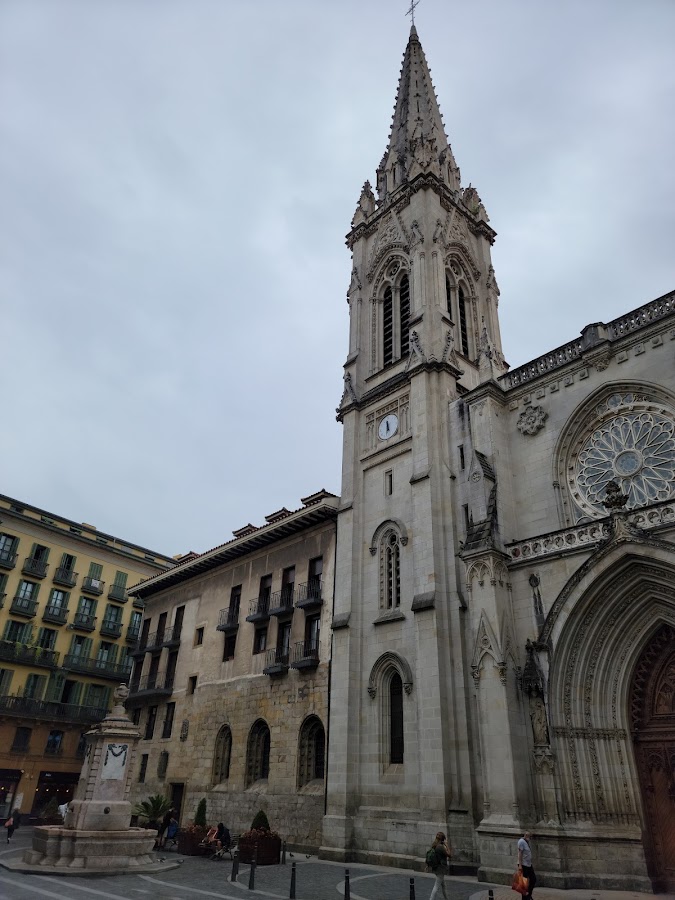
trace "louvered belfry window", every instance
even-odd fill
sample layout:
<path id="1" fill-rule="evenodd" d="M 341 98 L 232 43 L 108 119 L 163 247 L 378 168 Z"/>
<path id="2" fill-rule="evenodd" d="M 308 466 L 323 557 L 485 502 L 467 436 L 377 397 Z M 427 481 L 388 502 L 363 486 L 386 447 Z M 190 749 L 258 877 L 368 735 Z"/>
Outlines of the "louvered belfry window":
<path id="1" fill-rule="evenodd" d="M 404 275 L 400 284 L 400 356 L 403 358 L 409 356 L 409 332 L 410 310 L 410 301 L 409 280 L 407 275 Z"/>
<path id="2" fill-rule="evenodd" d="M 383 365 L 389 365 L 393 360 L 393 349 L 394 345 L 393 338 L 393 296 L 391 287 L 387 287 L 384 294 L 383 311 Z"/>
<path id="3" fill-rule="evenodd" d="M 468 325 L 467 318 L 465 294 L 461 285 L 458 289 L 458 302 L 459 320 L 461 347 L 463 355 L 468 357 L 469 353 Z"/>

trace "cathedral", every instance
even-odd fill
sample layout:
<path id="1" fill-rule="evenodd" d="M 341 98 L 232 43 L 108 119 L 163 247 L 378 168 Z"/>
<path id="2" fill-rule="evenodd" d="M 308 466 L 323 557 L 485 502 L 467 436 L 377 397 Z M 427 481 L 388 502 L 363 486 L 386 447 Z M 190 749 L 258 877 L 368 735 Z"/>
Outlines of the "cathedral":
<path id="1" fill-rule="evenodd" d="M 321 854 L 332 859 L 411 865 L 438 829 L 450 834 L 456 861 L 476 864 L 481 879 L 503 882 L 513 873 L 516 837 L 526 828 L 533 832 L 537 872 L 549 886 L 675 890 L 675 294 L 664 295 L 608 323 L 589 323 L 577 338 L 514 370 L 505 363 L 499 329 L 499 290 L 490 257 L 495 235 L 477 190 L 461 185 L 460 172 L 447 139 L 422 46 L 413 25 L 403 61 L 389 143 L 376 173 L 375 188 L 365 182 L 346 241 L 354 259 L 349 289 L 350 337 L 338 417 L 343 426 L 343 470 L 337 534 L 326 805 Z"/>
<path id="2" fill-rule="evenodd" d="M 514 870 L 517 838 L 527 829 L 533 833 L 534 863 L 541 883 L 552 887 L 675 890 L 675 293 L 651 301 L 609 322 L 587 324 L 577 338 L 513 370 L 504 362 L 499 323 L 499 290 L 490 255 L 496 236 L 476 188 L 463 187 L 414 25 L 404 55 L 389 142 L 372 184 L 364 183 L 347 238 L 353 261 L 348 297 L 351 330 L 338 418 L 344 428 L 341 497 L 320 491 L 303 498 L 301 508 L 274 510 L 262 526 L 244 525 L 229 542 L 153 576 L 127 592 L 146 610 L 130 686 L 129 708 L 143 735 L 132 799 L 161 791 L 169 795 L 185 823 L 203 795 L 214 822 L 222 818 L 238 834 L 262 807 L 290 845 L 329 859 L 422 868 L 425 849 L 439 829 L 450 835 L 455 871 L 475 871 L 483 881 L 508 883 Z"/>

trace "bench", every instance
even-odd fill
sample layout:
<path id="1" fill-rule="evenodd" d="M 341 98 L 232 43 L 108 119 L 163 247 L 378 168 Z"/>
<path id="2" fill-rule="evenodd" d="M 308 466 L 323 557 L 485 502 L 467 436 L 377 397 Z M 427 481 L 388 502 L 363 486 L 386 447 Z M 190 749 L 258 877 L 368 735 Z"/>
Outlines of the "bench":
<path id="1" fill-rule="evenodd" d="M 233 852 L 238 849 L 239 834 L 231 834 L 231 839 L 229 847 L 224 847 L 216 851 L 210 858 L 212 861 L 217 859 L 221 860 L 225 858 L 225 854 L 229 854 L 231 860 L 233 857 Z"/>

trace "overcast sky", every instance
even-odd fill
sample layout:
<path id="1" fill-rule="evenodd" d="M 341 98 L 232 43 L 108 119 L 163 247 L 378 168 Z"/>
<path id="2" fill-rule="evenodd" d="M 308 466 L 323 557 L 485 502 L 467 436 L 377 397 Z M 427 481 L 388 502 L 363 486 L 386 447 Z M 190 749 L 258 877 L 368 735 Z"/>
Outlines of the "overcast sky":
<path id="1" fill-rule="evenodd" d="M 238 529 L 321 488 L 340 490 L 341 428 L 335 421 L 347 348 L 349 253 L 343 242 L 362 186 L 373 174 L 386 146 L 402 56 L 410 29 L 404 0 L 0 0 L 0 228 L 1 492 L 168 554 L 218 545 Z M 671 0 L 483 0 L 479 3 L 421 0 L 415 18 L 463 183 L 477 187 L 498 236 L 492 255 L 501 292 L 500 311 L 505 355 L 514 367 L 572 338 L 590 321 L 607 321 L 675 288 L 675 2 Z"/>

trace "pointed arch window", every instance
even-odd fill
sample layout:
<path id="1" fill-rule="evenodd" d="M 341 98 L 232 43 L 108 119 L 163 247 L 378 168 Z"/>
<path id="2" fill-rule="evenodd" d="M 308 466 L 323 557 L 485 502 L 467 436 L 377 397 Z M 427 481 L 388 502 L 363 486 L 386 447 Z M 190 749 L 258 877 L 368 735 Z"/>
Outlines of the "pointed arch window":
<path id="1" fill-rule="evenodd" d="M 452 306 L 452 288 L 449 277 L 446 273 L 445 279 L 446 293 L 446 305 L 448 314 L 451 319 L 453 319 Z"/>
<path id="2" fill-rule="evenodd" d="M 254 723 L 250 733 L 247 750 L 246 781 L 247 787 L 257 781 L 267 779 L 269 775 L 270 745 L 270 733 L 269 728 L 264 720 L 259 720 Z"/>
<path id="3" fill-rule="evenodd" d="M 298 767 L 298 787 L 300 788 L 312 781 L 324 779 L 325 771 L 325 731 L 319 718 L 315 716 L 310 716 L 303 725 L 300 733 Z"/>
<path id="4" fill-rule="evenodd" d="M 400 606 L 401 583 L 401 573 L 400 554 L 401 546 L 399 534 L 393 529 L 389 529 L 383 536 L 380 548 L 381 604 L 384 609 L 393 609 Z"/>
<path id="5" fill-rule="evenodd" d="M 404 760 L 404 733 L 403 710 L 403 687 L 402 680 L 398 672 L 393 672 L 389 682 L 389 764 L 402 764 Z"/>
<path id="6" fill-rule="evenodd" d="M 214 757 L 213 780 L 216 785 L 229 779 L 232 745 L 232 734 L 229 725 L 224 725 L 220 730 L 216 739 L 216 743 Z"/>
<path id="7" fill-rule="evenodd" d="M 396 283 L 390 283 L 385 286 L 382 294 L 381 329 L 381 365 L 386 366 L 409 355 L 409 333 L 411 310 L 411 296 L 409 275 L 405 272 Z M 395 261 L 391 266 L 391 277 L 395 278 L 401 264 Z"/>

